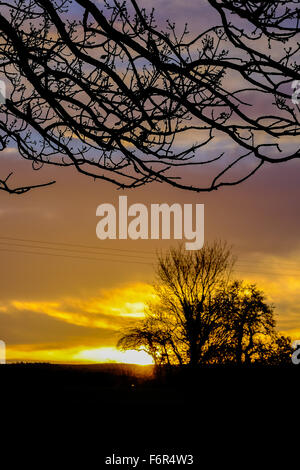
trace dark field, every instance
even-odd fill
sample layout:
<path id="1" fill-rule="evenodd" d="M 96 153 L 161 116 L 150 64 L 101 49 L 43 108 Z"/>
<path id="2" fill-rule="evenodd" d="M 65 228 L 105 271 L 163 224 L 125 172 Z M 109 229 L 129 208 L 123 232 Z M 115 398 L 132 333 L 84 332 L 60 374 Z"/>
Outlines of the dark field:
<path id="1" fill-rule="evenodd" d="M 154 374 L 152 366 L 135 366 L 112 364 L 92 365 L 9 364 L 0 367 L 1 398 L 2 416 L 7 413 L 6 432 L 10 440 L 20 440 L 26 449 L 25 456 L 38 457 L 31 447 L 38 442 L 50 461 L 58 451 L 67 459 L 84 461 L 84 469 L 108 467 L 103 465 L 103 458 L 113 452 L 123 455 L 136 455 L 140 453 L 193 453 L 198 458 L 196 468 L 207 468 L 199 464 L 205 456 L 216 461 L 227 459 L 231 462 L 238 457 L 237 447 L 251 460 L 258 449 L 265 451 L 266 437 L 272 438 L 272 446 L 280 445 L 282 420 L 293 413 L 299 381 L 300 367 L 245 368 L 223 367 L 202 368 L 196 371 L 184 370 L 180 372 L 176 370 L 164 371 L 158 376 Z M 10 457 L 18 459 L 21 455 L 17 452 Z M 49 452 L 49 442 L 52 442 L 52 452 Z M 53 469 L 68 468 L 54 465 Z"/>
<path id="2" fill-rule="evenodd" d="M 263 401 L 266 395 L 284 384 L 286 389 L 292 390 L 299 376 L 300 368 L 296 366 L 284 367 L 242 367 L 218 366 L 204 367 L 194 370 L 187 368 L 182 370 L 172 369 L 163 369 L 157 373 L 152 366 L 144 366 L 120 364 L 68 365 L 41 363 L 32 364 L 26 363 L 0 365 L 1 397 L 17 406 L 24 403 L 43 404 L 47 403 L 47 407 L 63 405 L 76 405 L 85 407 L 106 405 L 139 407 L 141 405 L 148 406 L 197 405 L 202 398 L 214 399 L 216 404 L 226 399 L 233 399 L 235 395 L 245 394 L 250 396 L 255 392 L 255 399 L 259 398 Z"/>

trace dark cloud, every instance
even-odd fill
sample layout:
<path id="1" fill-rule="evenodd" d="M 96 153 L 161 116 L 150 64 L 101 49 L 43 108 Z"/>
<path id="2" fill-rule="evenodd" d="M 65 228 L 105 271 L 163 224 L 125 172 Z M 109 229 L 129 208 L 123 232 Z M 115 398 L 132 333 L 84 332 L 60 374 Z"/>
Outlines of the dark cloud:
<path id="1" fill-rule="evenodd" d="M 10 308 L 8 313 L 0 312 L 0 323 L 1 339 L 5 341 L 9 347 L 27 344 L 41 349 L 40 345 L 51 344 L 51 348 L 76 346 L 79 344 L 88 344 L 100 347 L 114 344 L 115 333 L 115 329 L 89 327 L 76 325 L 41 313 L 26 311 L 20 311 Z"/>

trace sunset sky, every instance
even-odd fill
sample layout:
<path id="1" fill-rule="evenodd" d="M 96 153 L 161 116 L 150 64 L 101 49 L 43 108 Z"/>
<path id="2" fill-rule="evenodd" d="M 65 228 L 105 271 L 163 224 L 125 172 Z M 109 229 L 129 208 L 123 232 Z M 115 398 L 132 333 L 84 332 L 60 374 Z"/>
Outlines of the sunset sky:
<path id="1" fill-rule="evenodd" d="M 102 203 L 118 204 L 119 195 L 128 195 L 128 203 L 145 203 L 149 208 L 151 203 L 203 203 L 205 207 L 205 242 L 223 238 L 231 245 L 238 258 L 234 277 L 256 283 L 266 294 L 269 301 L 274 304 L 278 329 L 294 339 L 300 339 L 300 222 L 299 211 L 300 189 L 299 181 L 300 161 L 267 166 L 249 180 L 235 187 L 221 189 L 212 193 L 194 194 L 156 183 L 146 187 L 124 192 L 118 190 L 110 184 L 80 176 L 72 169 L 44 168 L 38 172 L 38 179 L 56 179 L 58 183 L 47 188 L 32 191 L 23 195 L 11 195 L 0 191 L 0 255 L 2 271 L 0 290 L 0 339 L 6 341 L 8 361 L 104 362 L 108 361 L 145 363 L 151 363 L 151 358 L 142 353 L 132 352 L 122 353 L 115 348 L 120 328 L 127 326 L 143 316 L 145 302 L 153 293 L 151 288 L 157 251 L 168 249 L 175 241 L 127 240 L 100 241 L 96 236 L 96 207 Z M 187 21 L 195 31 L 199 22 L 199 1 L 154 0 L 158 18 L 171 17 L 178 22 Z M 11 147 L 1 153 L 1 174 L 7 174 L 10 168 L 17 169 L 23 180 L 32 178 L 30 162 L 20 161 L 16 147 Z M 203 8 L 207 25 L 214 19 L 212 12 Z M 76 8 L 71 13 L 76 16 Z"/>

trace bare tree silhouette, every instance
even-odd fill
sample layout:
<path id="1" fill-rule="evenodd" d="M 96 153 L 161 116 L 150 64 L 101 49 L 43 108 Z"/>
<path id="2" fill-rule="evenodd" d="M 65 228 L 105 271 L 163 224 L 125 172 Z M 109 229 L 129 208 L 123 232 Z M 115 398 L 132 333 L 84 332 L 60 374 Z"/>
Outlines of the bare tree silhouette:
<path id="1" fill-rule="evenodd" d="M 194 367 L 200 364 L 216 364 L 233 363 L 237 364 L 264 363 L 272 364 L 289 363 L 291 356 L 291 339 L 281 335 L 275 329 L 274 307 L 268 304 L 263 293 L 254 285 L 230 280 L 234 258 L 225 243 L 217 242 L 198 251 L 186 252 L 181 247 L 171 249 L 166 256 L 159 257 L 157 272 L 158 279 L 154 286 L 156 298 L 149 303 L 145 316 L 136 326 L 123 330 L 117 346 L 123 350 L 130 349 L 142 350 L 151 355 L 157 365 L 167 364 L 190 365 Z"/>
<path id="2" fill-rule="evenodd" d="M 145 320 L 141 321 L 139 325 L 124 332 L 117 346 L 125 349 L 138 349 L 142 348 L 152 356 L 157 364 L 171 363 L 183 364 L 188 363 L 194 366 L 201 362 L 206 362 L 222 347 L 228 334 L 221 324 L 220 312 L 215 306 L 214 298 L 217 291 L 224 288 L 228 281 L 234 260 L 230 250 L 225 243 L 217 242 L 210 246 L 205 245 L 200 251 L 186 252 L 181 245 L 177 248 L 173 248 L 164 256 L 159 256 L 157 271 L 157 281 L 154 286 L 156 296 L 156 300 L 149 303 Z"/>
<path id="3" fill-rule="evenodd" d="M 265 163 L 283 162 L 300 157 L 296 141 L 299 134 L 299 107 L 291 101 L 291 84 L 300 78 L 299 65 L 295 62 L 300 48 L 296 37 L 299 29 L 299 10 L 295 1 L 213 1 L 199 5 L 199 19 L 209 5 L 216 12 L 216 25 L 207 29 L 204 24 L 193 37 L 186 27 L 180 34 L 171 19 L 163 29 L 157 24 L 153 10 L 149 12 L 139 6 L 136 0 L 125 2 L 105 0 L 101 6 L 95 1 L 77 0 L 73 2 L 81 11 L 81 20 L 74 20 L 70 0 L 10 0 L 0 3 L 0 77 L 8 84 L 5 103 L 0 104 L 0 139 L 1 151 L 14 142 L 22 158 L 32 162 L 33 169 L 40 169 L 43 165 L 72 166 L 82 174 L 113 183 L 121 188 L 133 188 L 155 181 L 167 183 L 175 187 L 195 191 L 211 191 L 226 185 L 235 185 L 250 177 Z M 14 193 L 24 193 L 33 187 L 47 185 L 53 182 L 13 187 L 10 174 L 0 179 L 0 189 Z M 200 167 L 195 184 L 185 176 L 184 167 Z"/>

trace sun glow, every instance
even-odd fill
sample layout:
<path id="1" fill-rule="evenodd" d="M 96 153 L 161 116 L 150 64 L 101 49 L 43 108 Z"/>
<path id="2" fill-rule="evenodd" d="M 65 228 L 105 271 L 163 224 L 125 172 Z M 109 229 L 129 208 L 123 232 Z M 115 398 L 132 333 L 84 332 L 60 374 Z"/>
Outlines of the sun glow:
<path id="1" fill-rule="evenodd" d="M 40 320 L 42 316 L 49 319 L 49 324 L 53 325 L 53 331 L 46 334 L 52 340 L 32 343 L 10 344 L 7 340 L 7 360 L 12 363 L 21 361 L 32 362 L 71 363 L 99 363 L 110 362 L 143 365 L 153 364 L 152 357 L 142 351 L 127 351 L 123 352 L 116 348 L 117 334 L 121 329 L 144 317 L 144 311 L 148 299 L 154 297 L 152 287 L 145 283 L 138 282 L 109 289 L 101 289 L 92 296 L 59 298 L 54 300 L 33 300 L 15 299 L 0 305 L 0 311 L 10 316 L 29 315 L 31 320 Z M 67 337 L 66 341 L 56 340 L 56 330 L 65 325 L 66 330 L 70 324 L 78 329 L 83 328 L 82 333 L 88 335 L 78 343 L 78 337 Z M 100 339 L 95 343 L 95 336 Z M 90 329 L 87 334 L 85 328 Z"/>
<path id="2" fill-rule="evenodd" d="M 80 351 L 74 358 L 81 362 L 113 362 L 131 364 L 145 365 L 149 365 L 153 364 L 153 361 L 150 355 L 149 355 L 143 351 L 130 350 L 123 352 L 115 348 L 111 348 L 103 348 L 84 350 Z"/>
<path id="3" fill-rule="evenodd" d="M 18 362 L 22 361 L 29 362 L 71 363 L 87 363 L 116 363 L 144 365 L 152 365 L 153 361 L 150 355 L 142 351 L 130 350 L 123 352 L 114 347 L 106 347 L 89 349 L 88 347 L 83 348 L 45 349 L 32 350 L 28 347 L 8 347 L 6 351 L 6 356 L 7 362 Z"/>

